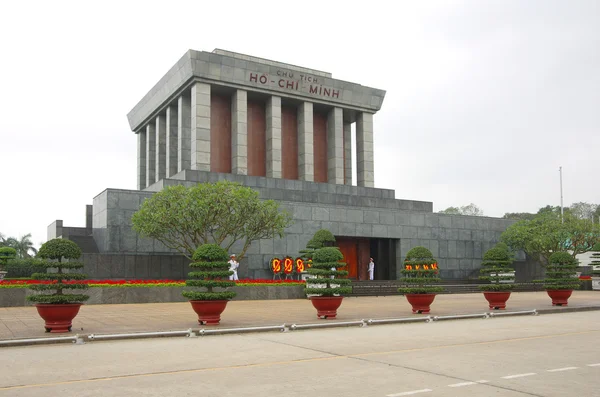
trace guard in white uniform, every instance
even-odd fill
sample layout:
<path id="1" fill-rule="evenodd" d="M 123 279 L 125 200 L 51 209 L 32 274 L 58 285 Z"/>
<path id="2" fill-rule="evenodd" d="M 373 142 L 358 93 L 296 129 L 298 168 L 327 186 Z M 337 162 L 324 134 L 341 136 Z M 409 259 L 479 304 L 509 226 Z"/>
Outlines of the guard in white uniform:
<path id="1" fill-rule="evenodd" d="M 373 280 L 374 278 L 374 269 L 375 265 L 373 259 L 374 258 L 370 258 L 370 261 L 368 265 L 369 280 Z"/>
<path id="2" fill-rule="evenodd" d="M 237 255 L 234 254 L 230 255 L 230 261 L 228 262 L 230 266 L 229 270 L 233 272 L 233 274 L 229 276 L 229 280 L 239 280 L 238 277 L 237 270 L 239 267 L 239 262 L 236 261 L 236 256 Z"/>

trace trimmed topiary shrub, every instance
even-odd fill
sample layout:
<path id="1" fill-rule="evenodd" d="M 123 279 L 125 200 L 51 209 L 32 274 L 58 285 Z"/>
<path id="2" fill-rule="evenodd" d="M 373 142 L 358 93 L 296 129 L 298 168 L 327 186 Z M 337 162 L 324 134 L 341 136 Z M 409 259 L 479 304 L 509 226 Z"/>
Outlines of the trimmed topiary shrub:
<path id="1" fill-rule="evenodd" d="M 182 295 L 191 300 L 226 300 L 234 298 L 236 293 L 232 291 L 213 291 L 214 288 L 225 288 L 235 286 L 235 282 L 227 278 L 234 273 L 229 270 L 229 256 L 226 250 L 218 245 L 214 244 L 205 244 L 196 249 L 192 259 L 195 261 L 189 266 L 199 270 L 188 273 L 190 279 L 186 280 L 186 286 L 195 287 L 206 288 L 206 291 L 183 291 Z"/>
<path id="2" fill-rule="evenodd" d="M 555 252 L 550 256 L 548 265 L 546 267 L 546 276 L 544 280 L 544 288 L 548 290 L 567 290 L 578 289 L 581 284 L 580 280 L 576 277 L 576 270 L 578 266 L 578 260 L 568 253 L 566 252 Z"/>
<path id="3" fill-rule="evenodd" d="M 324 247 L 316 250 L 312 255 L 313 265 L 306 271 L 311 275 L 315 276 L 315 278 L 310 278 L 306 280 L 305 294 L 310 295 L 316 295 L 329 297 L 334 296 L 338 296 L 351 293 L 353 288 L 350 286 L 351 280 L 343 278 L 348 275 L 348 271 L 340 270 L 337 269 L 346 265 L 342 262 L 343 256 L 338 247 Z"/>
<path id="4" fill-rule="evenodd" d="M 591 261 L 590 265 L 592 266 L 592 275 L 595 277 L 600 277 L 600 243 L 593 247 L 599 249 L 595 249 L 591 256 Z"/>
<path id="5" fill-rule="evenodd" d="M 312 257 L 315 251 L 320 248 L 334 246 L 336 242 L 334 235 L 328 230 L 324 229 L 319 229 L 315 234 L 312 239 L 308 242 L 305 249 L 299 251 L 301 258 L 306 261 L 312 261 Z"/>
<path id="6" fill-rule="evenodd" d="M 440 282 L 439 271 L 437 262 L 430 250 L 422 246 L 418 246 L 410 249 L 404 261 L 404 269 L 401 270 L 402 276 L 403 286 L 397 290 L 403 294 L 427 294 L 443 292 L 443 287 L 432 285 Z"/>
<path id="7" fill-rule="evenodd" d="M 6 274 L 5 269 L 6 266 L 8 262 L 8 260 L 13 259 L 16 257 L 16 251 L 14 248 L 8 247 L 0 247 L 0 280 L 2 280 Z"/>
<path id="8" fill-rule="evenodd" d="M 488 250 L 483 257 L 482 267 L 480 273 L 479 280 L 489 283 L 478 287 L 484 291 L 509 291 L 513 289 L 515 276 L 514 271 L 510 266 L 514 260 L 507 247 L 506 244 L 500 243 Z"/>
<path id="9" fill-rule="evenodd" d="M 80 290 L 88 288 L 88 284 L 80 281 L 86 279 L 86 275 L 81 273 L 74 273 L 69 271 L 82 268 L 84 263 L 73 261 L 81 257 L 81 250 L 73 241 L 57 238 L 48 241 L 42 245 L 38 253 L 38 257 L 46 260 L 39 263 L 46 268 L 46 272 L 32 274 L 31 278 L 35 280 L 40 280 L 47 281 L 47 284 L 32 284 L 27 287 L 32 290 L 44 292 L 45 293 L 28 296 L 27 299 L 32 302 L 47 304 L 62 304 L 81 303 L 89 299 L 89 295 L 77 294 L 67 294 L 64 290 Z M 48 269 L 56 269 L 56 272 L 48 272 Z M 46 293 L 50 291 L 56 291 L 53 293 Z"/>

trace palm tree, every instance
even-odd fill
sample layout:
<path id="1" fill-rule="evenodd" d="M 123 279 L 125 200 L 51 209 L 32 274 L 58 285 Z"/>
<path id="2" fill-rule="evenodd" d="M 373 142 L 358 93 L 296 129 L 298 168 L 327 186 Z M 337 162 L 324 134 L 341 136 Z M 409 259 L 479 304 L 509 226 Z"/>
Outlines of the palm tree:
<path id="1" fill-rule="evenodd" d="M 0 232 L 0 247 L 5 246 L 7 245 L 7 241 L 4 234 Z"/>
<path id="2" fill-rule="evenodd" d="M 32 257 L 28 252 L 32 251 L 34 255 L 37 254 L 37 249 L 33 247 L 33 243 L 31 240 L 31 233 L 25 235 L 18 239 L 11 237 L 5 240 L 6 245 L 13 248 L 17 251 L 17 257 L 22 259 Z"/>

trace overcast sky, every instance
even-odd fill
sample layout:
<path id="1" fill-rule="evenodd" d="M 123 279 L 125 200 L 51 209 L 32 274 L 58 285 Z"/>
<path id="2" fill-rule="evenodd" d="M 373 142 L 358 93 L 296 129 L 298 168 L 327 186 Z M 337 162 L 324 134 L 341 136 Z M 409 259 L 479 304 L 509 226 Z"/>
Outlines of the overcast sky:
<path id="1" fill-rule="evenodd" d="M 125 115 L 188 49 L 209 51 L 220 48 L 331 72 L 333 77 L 387 90 L 383 106 L 375 118 L 375 187 L 395 189 L 397 198 L 433 201 L 435 210 L 475 203 L 489 216 L 501 216 L 506 212 L 532 212 L 545 205 L 560 203 L 559 166 L 563 166 L 564 202 L 600 202 L 600 1 L 385 1 L 303 1 L 299 2 L 263 1 L 104 1 L 93 7 L 87 1 L 21 1 L 0 4 L 0 163 L 2 171 L 0 194 L 0 232 L 13 237 L 32 232 L 35 245 L 46 240 L 46 227 L 58 218 L 68 226 L 85 226 L 85 205 L 106 188 L 136 189 L 136 141 Z"/>

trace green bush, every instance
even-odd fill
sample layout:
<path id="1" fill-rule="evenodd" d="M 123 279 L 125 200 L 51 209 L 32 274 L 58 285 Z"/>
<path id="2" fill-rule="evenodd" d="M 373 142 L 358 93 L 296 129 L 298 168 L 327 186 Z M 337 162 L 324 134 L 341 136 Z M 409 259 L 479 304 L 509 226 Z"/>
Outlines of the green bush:
<path id="1" fill-rule="evenodd" d="M 32 284 L 27 287 L 34 291 L 40 291 L 44 293 L 40 294 L 27 296 L 28 300 L 36 303 L 53 304 L 81 303 L 89 299 L 89 295 L 77 294 L 65 294 L 63 290 L 80 290 L 89 288 L 87 283 L 71 283 L 80 280 L 85 280 L 87 275 L 80 273 L 71 273 L 62 271 L 83 268 L 83 263 L 74 261 L 81 256 L 81 250 L 75 243 L 69 240 L 59 238 L 50 240 L 43 244 L 38 253 L 38 256 L 43 259 L 39 264 L 47 269 L 56 269 L 56 272 L 33 273 L 31 278 L 35 280 L 41 280 L 53 282 L 50 284 Z M 53 293 L 47 293 L 51 291 L 56 291 Z M 65 259 L 69 261 L 64 262 Z"/>
<path id="2" fill-rule="evenodd" d="M 350 285 L 351 280 L 339 277 L 345 277 L 349 272 L 337 269 L 347 265 L 341 261 L 343 256 L 338 247 L 325 247 L 315 250 L 312 256 L 312 266 L 306 270 L 311 275 L 315 276 L 315 278 L 310 278 L 306 280 L 305 294 L 310 295 L 329 296 L 327 297 L 342 295 L 351 293 L 352 289 Z"/>
<path id="3" fill-rule="evenodd" d="M 4 271 L 8 261 L 15 258 L 16 254 L 16 250 L 14 248 L 8 247 L 0 247 L 0 271 Z M 0 275 L 0 280 L 4 277 L 4 273 L 3 273 L 1 274 Z"/>
<path id="4" fill-rule="evenodd" d="M 600 251 L 596 251 L 592 253 L 591 258 L 591 265 L 593 266 L 592 275 L 597 277 L 600 276 Z M 599 270 L 594 270 L 597 269 Z"/>
<path id="5" fill-rule="evenodd" d="M 188 273 L 189 278 L 186 282 L 186 286 L 201 288 L 206 288 L 206 291 L 183 291 L 182 295 L 191 300 L 225 300 L 234 298 L 236 293 L 232 291 L 213 291 L 213 288 L 225 288 L 235 286 L 235 282 L 227 279 L 233 272 L 229 270 L 228 255 L 226 250 L 218 245 L 214 244 L 204 244 L 197 248 L 192 259 L 195 261 L 189 266 L 199 270 Z"/>
<path id="6" fill-rule="evenodd" d="M 4 268 L 7 272 L 5 278 L 23 278 L 30 279 L 34 273 L 42 273 L 46 271 L 45 260 L 38 258 L 26 258 L 24 259 L 12 259 L 8 261 Z"/>
<path id="7" fill-rule="evenodd" d="M 316 232 L 312 238 L 307 244 L 306 248 L 304 250 L 300 250 L 299 253 L 301 258 L 306 261 L 312 261 L 312 256 L 316 250 L 327 246 L 331 246 L 335 245 L 336 241 L 334 236 L 329 230 L 321 229 Z"/>
<path id="8" fill-rule="evenodd" d="M 591 251 L 598 252 L 600 252 L 600 242 L 596 243 L 592 248 Z"/>
<path id="9" fill-rule="evenodd" d="M 480 285 L 479 288 L 484 291 L 511 291 L 514 287 L 514 273 L 512 268 L 510 267 L 513 262 L 513 258 L 505 244 L 501 243 L 488 250 L 483 257 L 482 267 L 480 270 L 479 280 L 490 283 L 488 284 Z M 501 275 L 501 274 L 512 273 L 509 275 Z"/>
<path id="10" fill-rule="evenodd" d="M 546 267 L 546 276 L 544 280 L 544 288 L 550 290 L 570 290 L 580 288 L 581 282 L 576 276 L 576 270 L 579 262 L 573 256 L 566 252 L 555 252 L 550 256 L 548 265 Z"/>
<path id="11" fill-rule="evenodd" d="M 403 294 L 426 294 L 442 292 L 444 288 L 432 285 L 440 282 L 438 265 L 436 260 L 430 250 L 422 246 L 418 246 L 410 249 L 404 261 L 404 269 L 401 270 L 402 276 L 401 280 L 404 284 L 397 290 Z"/>

